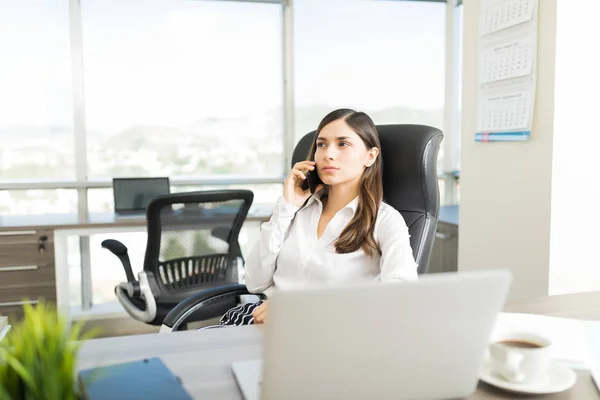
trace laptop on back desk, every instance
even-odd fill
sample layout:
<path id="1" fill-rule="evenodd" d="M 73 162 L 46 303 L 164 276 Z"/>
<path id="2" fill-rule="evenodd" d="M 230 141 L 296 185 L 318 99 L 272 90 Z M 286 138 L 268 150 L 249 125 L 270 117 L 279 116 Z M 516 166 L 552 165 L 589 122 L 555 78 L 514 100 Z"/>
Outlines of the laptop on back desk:
<path id="1" fill-rule="evenodd" d="M 144 217 L 147 207 L 150 201 L 157 196 L 170 193 L 170 185 L 168 177 L 154 177 L 150 178 L 113 178 L 113 186 L 115 214 L 117 218 L 130 217 Z"/>

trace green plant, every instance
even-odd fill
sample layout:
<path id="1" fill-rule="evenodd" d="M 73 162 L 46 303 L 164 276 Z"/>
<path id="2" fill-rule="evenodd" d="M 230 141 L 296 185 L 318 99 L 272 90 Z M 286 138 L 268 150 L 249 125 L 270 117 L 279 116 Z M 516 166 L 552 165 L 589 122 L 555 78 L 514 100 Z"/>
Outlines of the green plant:
<path id="1" fill-rule="evenodd" d="M 79 389 L 75 379 L 75 371 L 78 351 L 81 345 L 81 341 L 96 336 L 93 331 L 82 335 L 83 322 L 76 323 L 70 329 L 64 318 L 58 315 L 56 308 L 41 301 L 37 306 L 24 305 L 24 319 L 12 329 L 0 344 L 0 400 L 15 400 L 19 399 L 30 400 L 74 400 L 80 398 Z"/>

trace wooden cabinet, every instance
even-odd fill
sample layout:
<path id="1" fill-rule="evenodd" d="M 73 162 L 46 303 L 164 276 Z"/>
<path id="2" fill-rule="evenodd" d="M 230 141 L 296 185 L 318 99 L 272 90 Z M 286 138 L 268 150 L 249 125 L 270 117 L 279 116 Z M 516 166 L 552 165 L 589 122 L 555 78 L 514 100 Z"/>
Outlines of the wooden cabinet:
<path id="1" fill-rule="evenodd" d="M 37 229 L 33 228 L 25 230 L 0 230 L 0 315 L 8 315 L 13 320 L 22 317 L 22 304 L 35 304 L 42 299 L 56 301 L 56 290 L 54 256 L 53 231 L 49 229 Z"/>

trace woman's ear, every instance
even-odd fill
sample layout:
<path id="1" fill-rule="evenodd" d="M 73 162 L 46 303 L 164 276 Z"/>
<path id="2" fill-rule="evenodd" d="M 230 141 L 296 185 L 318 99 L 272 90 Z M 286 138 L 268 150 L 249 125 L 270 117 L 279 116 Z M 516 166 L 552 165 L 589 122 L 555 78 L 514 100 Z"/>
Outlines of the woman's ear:
<path id="1" fill-rule="evenodd" d="M 378 157 L 380 152 L 378 148 L 374 147 L 369 150 L 367 155 L 367 159 L 365 163 L 365 167 L 369 167 L 373 165 Z"/>

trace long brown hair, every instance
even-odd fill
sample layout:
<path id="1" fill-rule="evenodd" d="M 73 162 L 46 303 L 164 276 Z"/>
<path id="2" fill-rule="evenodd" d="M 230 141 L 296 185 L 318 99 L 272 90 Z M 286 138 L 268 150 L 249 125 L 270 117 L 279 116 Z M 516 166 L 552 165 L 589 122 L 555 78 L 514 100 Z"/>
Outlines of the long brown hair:
<path id="1" fill-rule="evenodd" d="M 360 179 L 359 186 L 358 204 L 355 215 L 342 232 L 334 244 L 337 253 L 351 253 L 362 248 L 367 255 L 372 256 L 375 251 L 381 254 L 381 250 L 374 237 L 374 231 L 379 208 L 383 198 L 382 172 L 381 147 L 377 130 L 371 118 L 363 112 L 358 112 L 351 109 L 338 109 L 330 113 L 320 122 L 310 150 L 306 160 L 314 160 L 317 139 L 321 130 L 330 123 L 342 118 L 352 130 L 361 138 L 367 149 L 378 148 L 380 152 L 374 163 L 365 169 Z M 327 188 L 325 188 L 324 195 L 326 196 Z"/>

